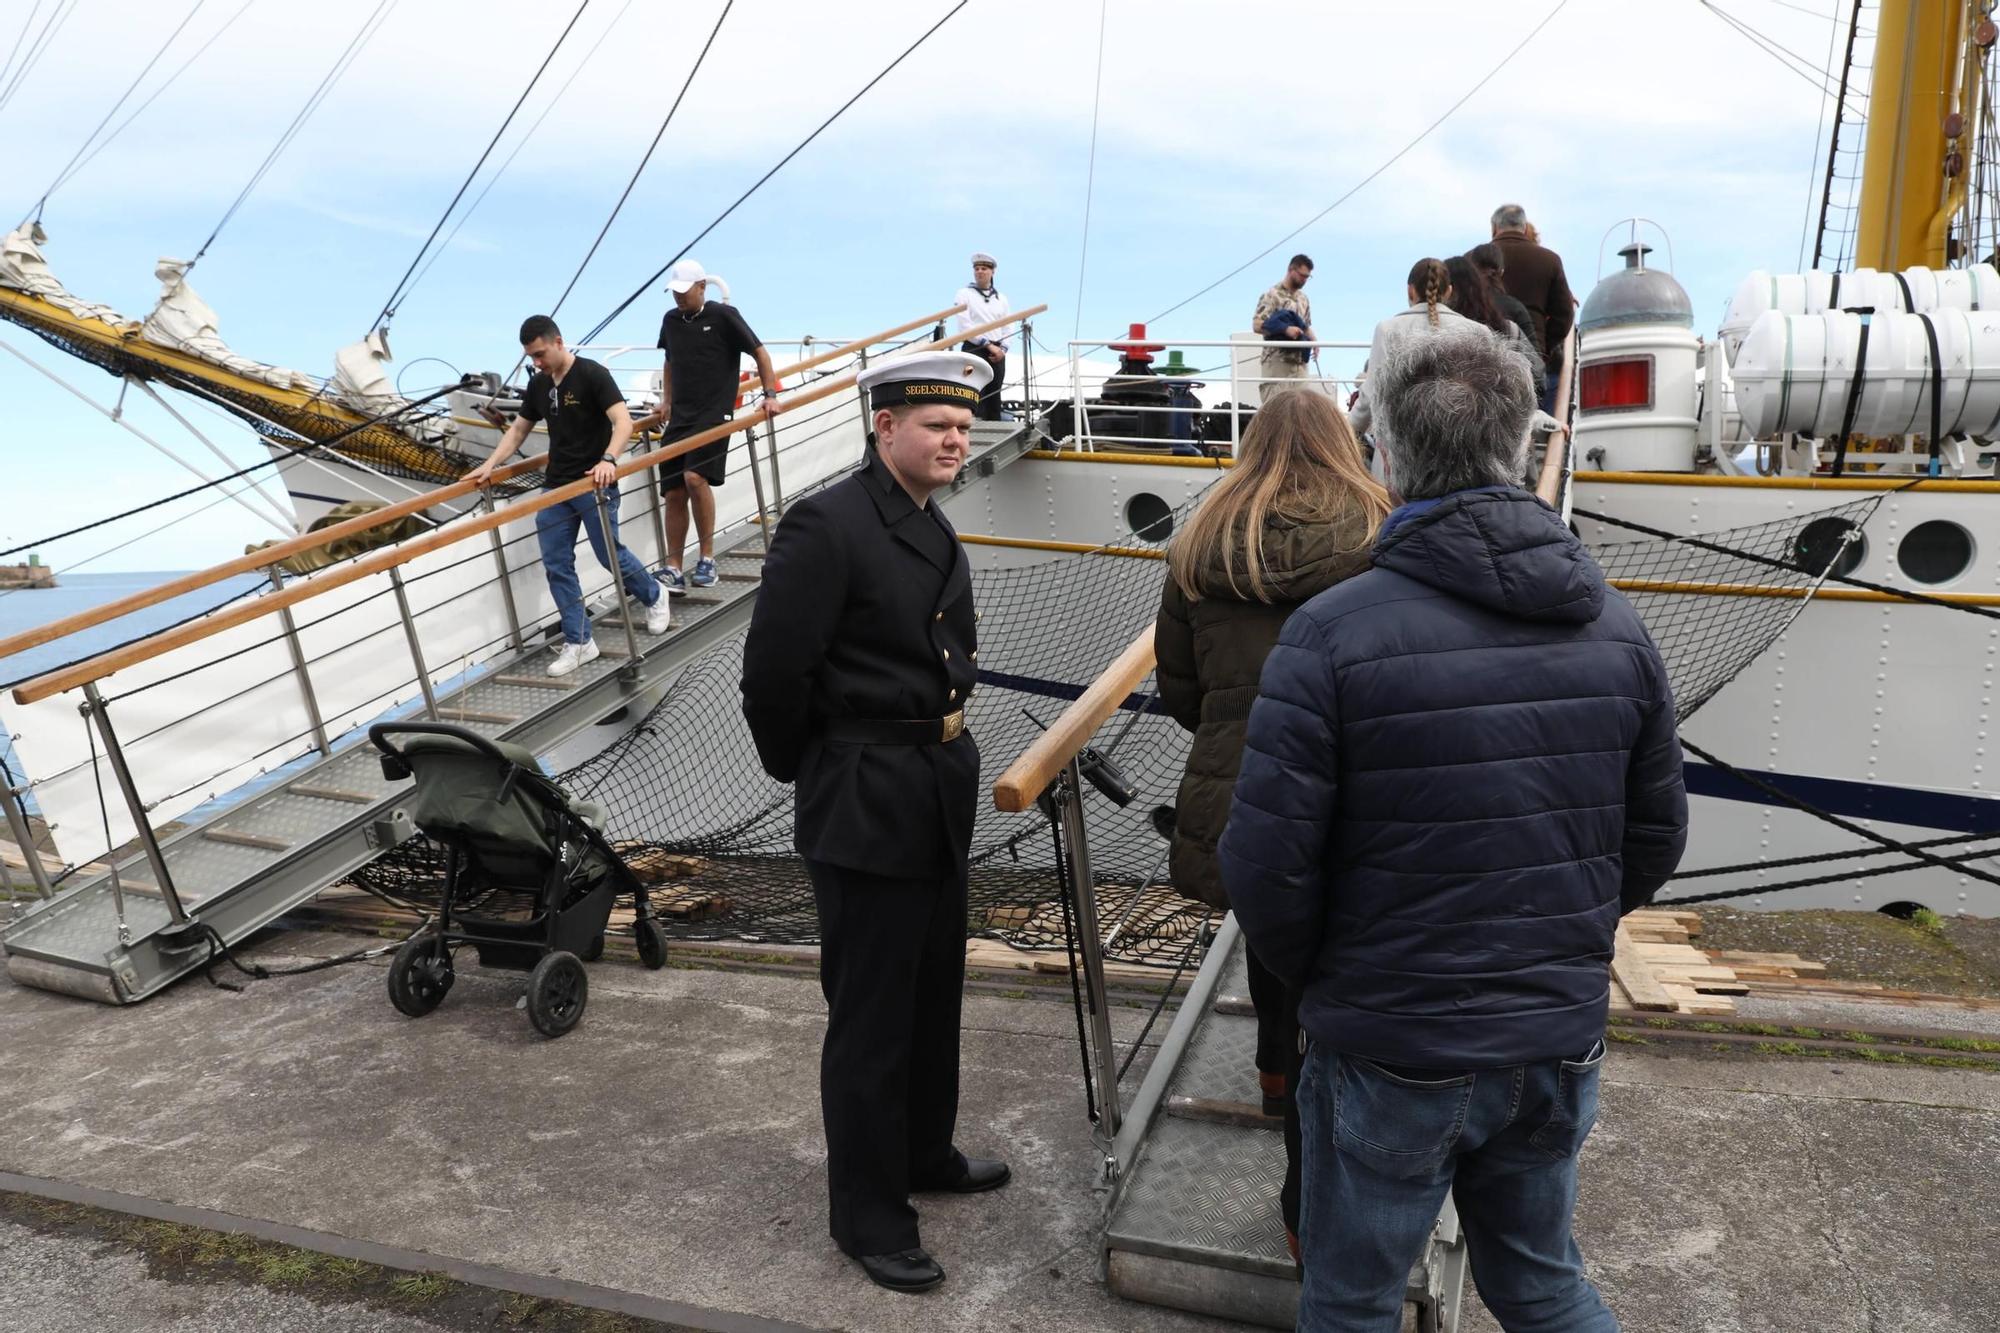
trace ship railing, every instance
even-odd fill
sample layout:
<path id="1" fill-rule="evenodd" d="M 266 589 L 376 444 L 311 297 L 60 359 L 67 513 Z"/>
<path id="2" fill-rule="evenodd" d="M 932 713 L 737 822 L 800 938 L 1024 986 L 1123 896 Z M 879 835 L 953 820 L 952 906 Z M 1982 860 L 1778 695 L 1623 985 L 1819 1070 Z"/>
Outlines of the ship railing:
<path id="1" fill-rule="evenodd" d="M 1185 372 L 1124 378 L 1114 374 L 1099 379 L 1089 374 L 1088 353 L 1108 347 L 1115 351 L 1134 341 L 1127 335 L 1096 339 L 1072 339 L 1067 345 L 1071 400 L 1075 404 L 1078 449 L 1090 450 L 1105 445 L 1134 445 L 1155 450 L 1178 442 L 1191 444 L 1194 419 L 1227 416 L 1229 450 L 1234 453 L 1245 423 L 1269 390 L 1304 387 L 1327 395 L 1345 407 L 1360 384 L 1369 342 L 1321 340 L 1268 341 L 1246 332 L 1228 340 L 1155 339 L 1144 344 L 1149 349 L 1199 351 L 1215 366 L 1189 367 Z M 1110 383 L 1213 386 L 1226 374 L 1227 399 L 1213 407 L 1194 401 L 1190 387 L 1190 404 L 1094 403 L 1086 396 Z M 1307 351 L 1315 353 L 1304 375 L 1270 375 L 1263 372 L 1262 354 L 1266 351 Z M 1105 428 L 1107 418 L 1131 418 L 1137 428 L 1133 434 Z M 1338 366 L 1338 373 L 1326 374 L 1323 368 L 1328 361 Z M 1220 446 L 1222 439 L 1204 439 L 1208 447 Z M 1150 421 L 1158 426 L 1150 434 L 1143 429 Z"/>
<path id="2" fill-rule="evenodd" d="M 149 878 L 175 922 L 189 915 L 159 849 L 156 827 L 215 800 L 253 797 L 265 775 L 289 775 L 356 742 L 368 722 L 403 708 L 441 720 L 486 721 L 440 703 L 440 694 L 497 669 L 496 662 L 537 643 L 556 612 L 537 558 L 536 512 L 593 491 L 589 479 L 508 499 L 459 481 L 367 515 L 256 551 L 115 602 L 0 640 L 0 660 L 209 587 L 221 590 L 210 612 L 17 683 L 0 707 L 0 718 L 33 782 L 0 782 L 0 805 L 22 846 L 30 795 L 49 821 L 72 872 L 136 839 L 141 855 L 119 852 L 120 863 Z M 656 439 L 636 447 L 619 467 L 621 538 L 651 568 L 665 561 L 665 513 L 653 475 L 663 462 L 772 418 L 761 406 L 744 417 L 663 447 Z M 820 444 L 826 475 L 793 474 L 814 485 L 848 470 L 862 459 L 854 374 L 846 372 L 786 390 L 776 419 L 822 433 L 809 409 L 823 402 L 843 429 Z M 279 563 L 454 501 L 476 501 L 478 507 L 423 532 L 297 576 L 278 573 Z M 622 635 L 613 619 L 605 654 L 625 657 L 627 679 L 636 678 L 641 652 L 618 580 L 584 558 L 577 563 L 587 597 L 609 591 L 625 614 Z M 951 316 L 948 309 L 781 367 L 787 381 Z M 784 502 L 778 493 L 744 512 L 735 530 L 769 530 Z M 1040 313 L 1036 308 L 941 339 L 946 347 Z M 42 898 L 57 886 L 30 851 L 27 871 Z M 540 469 L 544 460 L 535 457 L 494 471 L 495 482 Z M 595 519 L 606 522 L 610 507 L 600 494 Z"/>
<path id="3" fill-rule="evenodd" d="M 1089 1055 L 1099 1092 L 1100 1130 L 1111 1140 L 1120 1134 L 1119 1064 L 1112 1041 L 1109 1006 L 1105 991 L 1104 946 L 1083 803 L 1088 783 L 1103 779 L 1095 755 L 1085 755 L 1095 735 L 1147 679 L 1155 667 L 1154 629 L 1149 624 L 1052 724 L 1007 767 L 990 791 L 995 808 L 1006 813 L 1022 813 L 1040 803 L 1060 828 L 1064 865 L 1059 873 L 1059 888 L 1068 894 L 1075 921 L 1083 1003 L 1086 1007 Z"/>

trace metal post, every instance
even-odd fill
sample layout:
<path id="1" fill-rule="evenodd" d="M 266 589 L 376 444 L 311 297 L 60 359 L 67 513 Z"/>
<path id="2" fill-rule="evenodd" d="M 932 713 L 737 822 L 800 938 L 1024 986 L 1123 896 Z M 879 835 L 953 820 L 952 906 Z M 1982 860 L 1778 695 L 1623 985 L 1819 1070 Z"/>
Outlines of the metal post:
<path id="1" fill-rule="evenodd" d="M 767 510 L 762 473 L 756 454 L 756 437 L 754 429 L 746 430 L 746 444 L 757 512 L 759 528 L 768 542 L 770 530 L 767 524 Z"/>
<path id="2" fill-rule="evenodd" d="M 176 923 L 185 923 L 189 918 L 181 903 L 109 718 L 105 703 L 93 681 L 83 686 L 87 702 L 85 709 L 105 746 L 106 755 L 135 824 L 147 861 L 158 884 L 172 920 Z M 118 908 L 121 923 L 123 919 L 122 892 L 114 866 L 113 873 L 114 892 L 119 898 Z"/>
<path id="3" fill-rule="evenodd" d="M 639 675 L 641 656 L 634 623 L 631 601 L 623 584 L 623 576 L 619 561 L 616 530 L 611 521 L 609 508 L 602 487 L 592 491 L 599 522 L 607 565 L 612 575 L 614 592 L 619 615 L 624 627 L 628 656 L 619 673 L 629 679 Z M 660 597 L 669 595 L 663 583 L 660 588 Z"/>
<path id="4" fill-rule="evenodd" d="M 511 573 L 505 554 L 505 545 L 498 528 L 488 531 L 498 572 L 499 583 L 507 616 L 512 644 L 517 651 L 526 651 L 526 644 L 511 583 Z"/>
<path id="5" fill-rule="evenodd" d="M 1236 348 L 1232 345 L 1229 350 L 1230 360 L 1230 437 L 1232 458 L 1238 455 L 1240 412 L 1240 386 L 1238 374 Z"/>
<path id="6" fill-rule="evenodd" d="M 862 460 L 865 467 L 869 452 L 867 441 L 872 428 L 872 416 L 868 407 L 867 393 L 857 385 L 857 395 L 863 429 L 864 446 Z M 858 351 L 857 356 L 859 370 L 866 371 L 868 364 L 867 350 L 863 348 Z"/>
<path id="7" fill-rule="evenodd" d="M 1075 891 L 1076 928 L 1084 976 L 1084 997 L 1089 1010 L 1091 1042 L 1098 1083 L 1102 1133 L 1112 1137 L 1118 1133 L 1120 1118 L 1117 1065 L 1105 1000 L 1105 979 L 1101 938 L 1082 802 L 1084 787 L 1078 759 L 1073 755 L 1061 781 L 1061 815 L 1071 863 L 1071 881 Z"/>
<path id="8" fill-rule="evenodd" d="M 643 474 L 643 485 L 649 496 L 652 521 L 654 527 L 659 567 L 672 563 L 679 568 L 680 552 L 669 553 L 664 506 L 664 495 L 657 470 L 653 470 Z M 656 442 L 651 451 L 658 452 L 663 446 Z M 662 583 L 662 595 L 666 595 L 664 583 Z"/>
<path id="9" fill-rule="evenodd" d="M 315 745 L 323 757 L 331 757 L 331 748 L 308 671 L 307 663 L 298 637 L 297 626 L 289 606 L 280 608 L 279 615 L 283 631 L 307 713 Z M 281 570 L 275 564 L 266 571 L 275 591 L 282 592 L 284 585 Z"/>
<path id="10" fill-rule="evenodd" d="M 30 876 L 40 897 L 45 899 L 53 896 L 53 886 L 42 863 L 39 851 L 34 843 L 25 810 L 19 799 L 25 788 L 14 788 L 10 775 L 4 766 L 0 766 L 0 807 L 4 807 L 5 814 L 11 835 L 24 854 Z"/>
<path id="11" fill-rule="evenodd" d="M 778 448 L 776 438 L 775 419 L 767 411 L 765 418 L 766 441 L 770 454 L 770 465 L 772 489 L 773 512 L 781 517 L 785 506 L 779 471 Z"/>
<path id="12" fill-rule="evenodd" d="M 414 620 L 399 567 L 392 567 L 389 571 L 392 586 L 411 655 L 416 668 L 416 678 L 425 700 L 427 716 L 433 721 L 441 720 L 435 692 L 421 648 Z"/>

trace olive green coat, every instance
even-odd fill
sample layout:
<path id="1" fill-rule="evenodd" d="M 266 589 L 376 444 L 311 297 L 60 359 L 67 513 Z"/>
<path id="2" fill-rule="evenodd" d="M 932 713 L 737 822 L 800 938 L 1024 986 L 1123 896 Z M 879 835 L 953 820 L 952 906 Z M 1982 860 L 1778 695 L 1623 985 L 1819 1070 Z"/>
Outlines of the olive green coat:
<path id="1" fill-rule="evenodd" d="M 1171 877 L 1177 892 L 1223 910 L 1229 906 L 1214 854 L 1224 829 L 1242 757 L 1246 725 L 1265 661 L 1291 613 L 1315 594 L 1369 567 L 1372 535 L 1360 513 L 1330 524 L 1302 525 L 1274 516 L 1266 519 L 1263 548 L 1269 604 L 1248 600 L 1248 587 L 1239 550 L 1237 584 L 1247 599 L 1231 598 L 1218 561 L 1207 584 L 1224 590 L 1191 603 L 1169 575 L 1155 632 L 1158 690 L 1164 710 L 1195 735 L 1178 795 L 1176 831 L 1171 853 Z"/>

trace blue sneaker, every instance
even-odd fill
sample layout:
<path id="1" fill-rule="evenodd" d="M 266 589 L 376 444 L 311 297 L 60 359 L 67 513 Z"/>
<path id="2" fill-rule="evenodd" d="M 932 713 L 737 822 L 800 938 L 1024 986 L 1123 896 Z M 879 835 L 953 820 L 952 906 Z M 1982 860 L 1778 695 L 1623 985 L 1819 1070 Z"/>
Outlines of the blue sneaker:
<path id="1" fill-rule="evenodd" d="M 694 569 L 686 578 L 689 587 L 704 588 L 713 585 L 719 580 L 715 562 L 712 558 L 705 556 L 699 559 Z"/>
<path id="2" fill-rule="evenodd" d="M 687 593 L 688 581 L 679 568 L 669 565 L 661 569 L 656 576 L 663 589 L 670 594 L 679 595 Z"/>

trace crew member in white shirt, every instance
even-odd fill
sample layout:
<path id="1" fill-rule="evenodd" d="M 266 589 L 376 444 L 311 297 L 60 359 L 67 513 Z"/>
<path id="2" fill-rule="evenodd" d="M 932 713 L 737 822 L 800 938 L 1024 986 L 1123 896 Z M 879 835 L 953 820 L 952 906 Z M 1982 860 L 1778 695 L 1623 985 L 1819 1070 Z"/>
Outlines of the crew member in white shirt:
<path id="1" fill-rule="evenodd" d="M 956 293 L 955 302 L 963 304 L 964 309 L 957 317 L 956 330 L 963 331 L 1012 314 L 1010 302 L 995 286 L 996 261 L 989 253 L 977 252 L 972 255 L 973 281 Z M 982 420 L 1004 420 L 1009 418 L 1000 408 L 1000 396 L 1005 378 L 1008 347 L 1007 330 L 997 330 L 961 344 L 964 351 L 987 358 L 993 365 L 993 378 L 983 389 L 975 414 Z"/>

